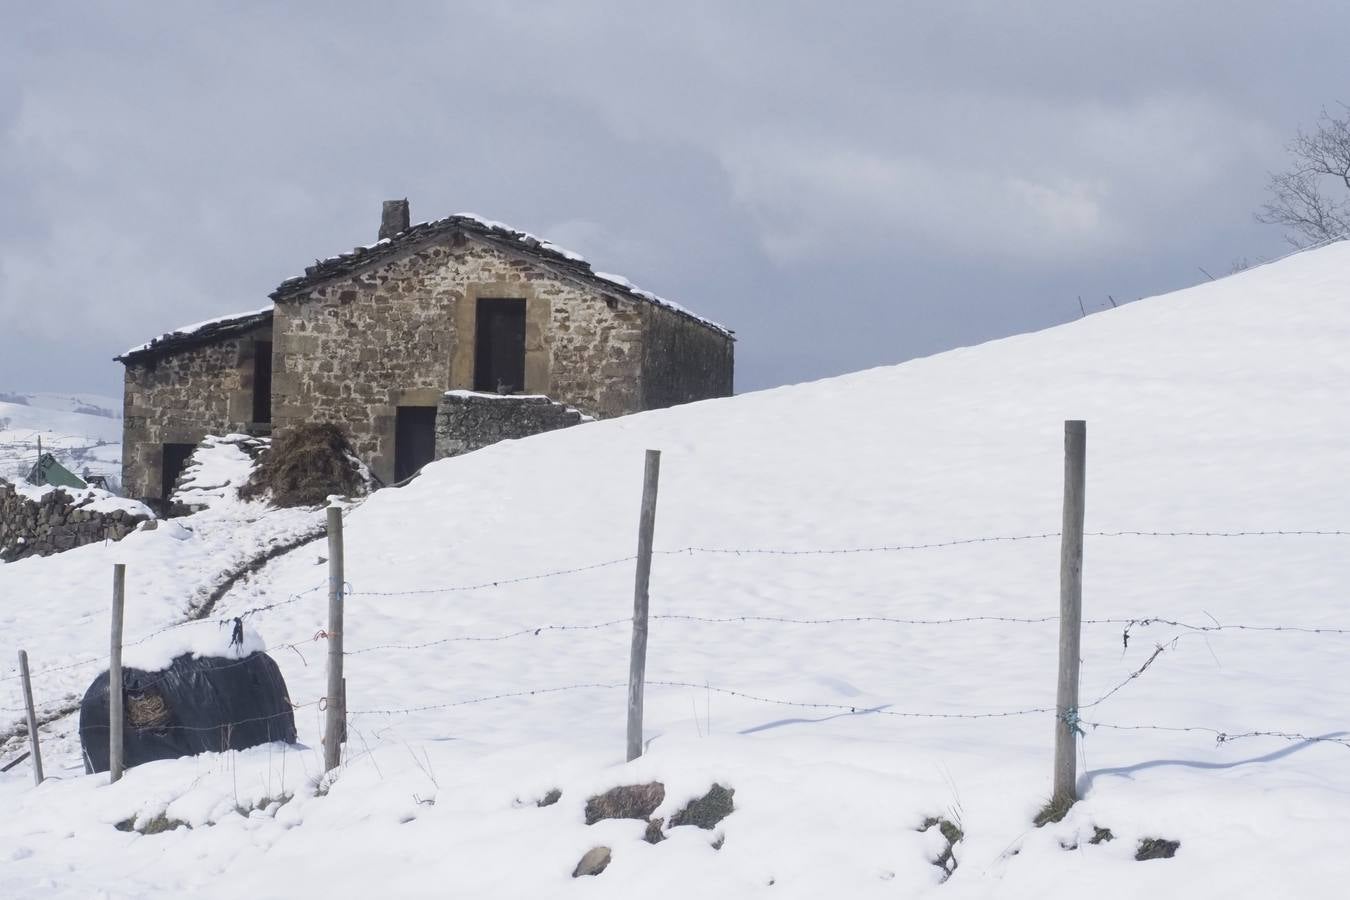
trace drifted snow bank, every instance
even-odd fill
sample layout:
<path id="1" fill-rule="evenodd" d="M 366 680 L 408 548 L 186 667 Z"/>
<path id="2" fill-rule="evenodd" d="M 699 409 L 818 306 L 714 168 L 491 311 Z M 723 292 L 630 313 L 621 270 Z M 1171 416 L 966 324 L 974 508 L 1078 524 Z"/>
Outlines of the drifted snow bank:
<path id="1" fill-rule="evenodd" d="M 238 503 L 238 491 L 249 479 L 260 455 L 270 446 L 270 439 L 234 433 L 222 436 L 208 436 L 203 439 L 190 456 L 177 483 L 171 501 L 194 512 L 224 503 Z"/>

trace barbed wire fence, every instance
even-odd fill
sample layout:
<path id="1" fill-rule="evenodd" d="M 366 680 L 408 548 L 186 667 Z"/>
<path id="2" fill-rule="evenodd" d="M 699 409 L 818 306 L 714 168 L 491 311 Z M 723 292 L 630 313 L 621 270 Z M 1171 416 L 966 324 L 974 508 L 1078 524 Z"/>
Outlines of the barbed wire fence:
<path id="1" fill-rule="evenodd" d="M 340 739 L 345 738 L 348 717 L 401 716 L 580 691 L 628 690 L 630 738 L 635 726 L 641 753 L 641 695 L 646 688 L 707 692 L 753 703 L 848 715 L 937 720 L 982 720 L 1053 716 L 1058 730 L 1068 732 L 1075 743 L 1092 730 L 1210 735 L 1218 746 L 1245 739 L 1266 738 L 1313 744 L 1326 743 L 1350 748 L 1348 733 L 1308 734 L 1285 728 L 1220 729 L 1208 726 L 1098 721 L 1097 709 L 1142 677 L 1160 657 L 1176 648 L 1179 635 L 1158 644 L 1142 663 L 1103 693 L 1082 703 L 1075 680 L 1072 702 L 1012 709 L 965 712 L 896 709 L 891 703 L 853 704 L 772 697 L 726 685 L 667 679 L 648 679 L 637 669 L 627 682 L 590 681 L 501 692 L 435 703 L 399 707 L 347 709 L 343 660 L 385 652 L 415 652 L 457 643 L 508 643 L 557 633 L 570 634 L 631 627 L 645 638 L 650 622 L 687 623 L 715 626 L 762 624 L 807 628 L 887 625 L 922 628 L 978 625 L 1025 626 L 1066 625 L 1066 615 L 1027 616 L 975 615 L 930 618 L 875 615 L 800 617 L 759 614 L 712 616 L 677 611 L 650 613 L 636 603 L 634 615 L 582 623 L 545 623 L 494 633 L 449 635 L 410 642 L 388 642 L 337 650 L 337 691 L 330 684 L 324 696 L 291 705 L 292 709 L 317 708 L 324 716 L 326 770 L 340 764 Z M 335 549 L 330 518 L 330 576 L 327 582 L 225 618 L 238 622 L 269 611 L 314 599 L 326 588 L 331 610 L 341 613 L 349 598 L 415 597 L 491 591 L 627 565 L 649 564 L 652 556 L 817 557 L 932 551 L 975 545 L 1064 540 L 1071 530 L 958 538 L 940 541 L 823 548 L 689 546 L 663 549 L 641 548 L 638 554 L 500 579 L 399 589 L 361 589 L 346 580 L 341 568 L 340 517 Z M 1072 627 L 1118 627 L 1123 651 L 1133 637 L 1151 626 L 1164 626 L 1189 634 L 1236 632 L 1329 636 L 1350 636 L 1350 627 L 1335 624 L 1187 621 L 1163 615 L 1073 619 Z M 1347 538 L 1350 530 L 1267 528 L 1243 530 L 1080 530 L 1078 536 L 1105 539 L 1212 539 Z M 342 637 L 341 618 L 314 633 L 271 645 L 273 650 L 292 650 L 309 666 L 301 648 Z M 107 664 L 109 656 L 94 656 L 33 671 L 32 677 Z M 125 643 L 129 648 L 201 620 L 166 625 Z M 41 725 L 77 710 L 68 705 L 56 707 Z M 24 708 L 1 707 L 5 712 L 34 714 L 31 698 Z M 29 726 L 35 762 L 39 758 L 35 730 Z M 16 680 L 28 672 L 0 676 L 0 682 Z M 224 727 L 259 721 L 253 717 Z"/>

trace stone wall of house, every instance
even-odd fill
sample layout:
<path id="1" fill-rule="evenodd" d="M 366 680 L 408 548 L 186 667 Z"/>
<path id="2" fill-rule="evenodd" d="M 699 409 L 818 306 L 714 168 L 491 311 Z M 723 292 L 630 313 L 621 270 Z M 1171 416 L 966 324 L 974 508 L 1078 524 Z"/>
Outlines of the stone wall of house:
<path id="1" fill-rule="evenodd" d="M 258 341 L 271 341 L 272 327 L 262 326 L 252 332 L 130 363 L 125 370 L 123 469 L 123 491 L 126 496 L 153 502 L 162 501 L 162 475 L 163 445 L 169 443 L 197 444 L 207 435 L 248 431 L 253 412 L 254 353 Z"/>
<path id="2" fill-rule="evenodd" d="M 78 500 L 63 489 L 49 490 L 36 500 L 19 492 L 13 484 L 0 479 L 0 562 L 9 562 L 32 556 L 45 556 L 91 543 L 122 539 L 150 516 L 122 509 L 100 513 L 86 507 L 91 499 Z"/>
<path id="3" fill-rule="evenodd" d="M 731 396 L 733 392 L 734 341 L 731 336 L 706 327 L 670 309 L 652 304 L 645 307 L 643 313 L 642 399 L 644 409 L 658 409 L 702 399 Z"/>
<path id="4" fill-rule="evenodd" d="M 522 438 L 583 423 L 592 420 L 575 408 L 538 395 L 508 396 L 459 391 L 444 394 L 438 407 L 435 429 L 436 439 L 435 446 L 436 458 L 456 456 L 505 440 Z"/>
<path id="5" fill-rule="evenodd" d="M 529 258 L 464 236 L 442 235 L 398 260 L 322 285 L 304 296 L 279 301 L 274 316 L 273 422 L 278 430 L 302 421 L 336 422 L 348 428 L 357 453 L 380 480 L 393 481 L 396 412 L 399 406 L 437 407 L 446 389 L 472 390 L 477 299 L 517 297 L 526 301 L 524 394 L 544 394 L 593 416 L 610 417 L 642 409 L 642 301 L 612 296 L 545 271 Z"/>

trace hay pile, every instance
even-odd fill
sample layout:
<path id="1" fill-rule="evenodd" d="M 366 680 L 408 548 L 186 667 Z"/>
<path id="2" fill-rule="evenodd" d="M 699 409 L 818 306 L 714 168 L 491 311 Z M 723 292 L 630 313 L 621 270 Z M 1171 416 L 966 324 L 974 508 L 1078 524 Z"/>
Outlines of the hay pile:
<path id="1" fill-rule="evenodd" d="M 325 423 L 307 423 L 286 429 L 274 439 L 240 492 L 240 498 L 249 499 L 270 496 L 271 503 L 278 507 L 314 506 L 325 504 L 329 495 L 356 496 L 366 493 L 367 484 L 344 432 L 336 425 Z"/>

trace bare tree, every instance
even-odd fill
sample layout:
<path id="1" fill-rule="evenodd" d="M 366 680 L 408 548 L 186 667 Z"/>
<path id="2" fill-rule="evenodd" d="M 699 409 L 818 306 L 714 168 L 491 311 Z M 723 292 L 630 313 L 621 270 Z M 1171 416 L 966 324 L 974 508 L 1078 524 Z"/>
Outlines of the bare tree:
<path id="1" fill-rule="evenodd" d="M 1286 147 L 1292 158 L 1292 165 L 1287 171 L 1271 174 L 1268 188 L 1272 199 L 1255 215 L 1258 222 L 1285 227 L 1287 240 L 1296 247 L 1342 238 L 1350 231 L 1350 108 L 1341 103 L 1343 114 L 1338 118 L 1323 108 L 1313 132 L 1300 131 Z"/>

